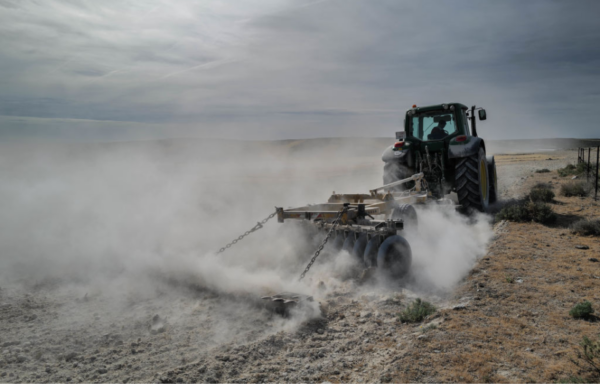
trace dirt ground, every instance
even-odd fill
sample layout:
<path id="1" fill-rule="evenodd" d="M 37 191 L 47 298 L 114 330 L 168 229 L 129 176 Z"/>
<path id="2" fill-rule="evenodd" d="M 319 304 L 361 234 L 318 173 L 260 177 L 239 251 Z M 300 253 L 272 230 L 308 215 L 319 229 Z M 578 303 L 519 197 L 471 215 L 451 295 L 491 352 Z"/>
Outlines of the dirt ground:
<path id="1" fill-rule="evenodd" d="M 600 309 L 600 263 L 590 261 L 600 253 L 600 239 L 572 235 L 567 227 L 578 218 L 599 218 L 600 206 L 590 198 L 564 198 L 557 194 L 553 207 L 560 217 L 555 225 L 503 222 L 495 224 L 493 239 L 455 289 L 444 294 L 412 291 L 408 289 L 370 289 L 352 279 L 318 300 L 322 315 L 307 321 L 282 318 L 260 307 L 260 300 L 252 295 L 230 295 L 161 277 L 156 277 L 151 291 L 133 296 L 121 295 L 117 304 L 101 290 L 84 290 L 58 282 L 25 289 L 0 284 L 0 382 L 422 382 L 550 382 L 582 373 L 570 362 L 583 335 L 593 336 L 599 333 L 598 323 L 573 319 L 567 314 L 572 306 L 585 299 Z M 555 170 L 576 159 L 576 151 L 555 151 L 545 153 L 496 156 L 502 199 L 523 196 L 536 182 L 549 182 L 557 188 L 571 179 L 558 177 Z M 419 324 L 402 324 L 397 316 L 416 296 L 432 302 L 438 307 L 438 311 Z M 117 279 L 109 289 L 117 292 L 121 289 Z M 541 168 L 551 169 L 551 173 L 534 173 Z"/>

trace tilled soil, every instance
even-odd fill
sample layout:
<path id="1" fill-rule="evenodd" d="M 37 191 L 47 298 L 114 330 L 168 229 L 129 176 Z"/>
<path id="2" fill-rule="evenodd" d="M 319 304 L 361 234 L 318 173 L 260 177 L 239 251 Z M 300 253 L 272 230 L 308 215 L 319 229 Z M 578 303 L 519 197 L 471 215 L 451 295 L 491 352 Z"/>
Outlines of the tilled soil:
<path id="1" fill-rule="evenodd" d="M 600 250 L 599 238 L 581 238 L 570 233 L 567 226 L 578 217 L 598 217 L 600 210 L 591 199 L 557 197 L 554 207 L 560 216 L 559 223 L 550 227 L 532 223 L 497 223 L 494 229 L 496 235 L 489 247 L 454 291 L 434 294 L 404 289 L 371 288 L 353 279 L 318 298 L 321 314 L 304 322 L 296 316 L 282 317 L 269 312 L 254 295 L 227 295 L 191 285 L 175 284 L 171 281 L 158 281 L 151 292 L 125 297 L 97 290 L 88 291 L 85 284 L 66 286 L 59 284 L 28 288 L 0 287 L 0 382 L 269 382 L 385 382 L 414 381 L 509 382 L 552 381 L 582 373 L 570 361 L 582 336 L 598 333 L 597 323 L 571 319 L 567 312 L 576 303 L 586 298 L 600 308 L 600 263 L 590 261 Z M 557 186 L 566 181 L 553 173 L 537 174 L 532 171 L 542 168 L 556 169 L 574 160 L 577 152 L 565 151 L 541 155 L 551 160 L 516 155 L 496 157 L 502 198 L 521 196 L 537 181 L 551 182 Z M 397 317 L 418 296 L 435 304 L 439 310 L 419 324 L 402 324 Z M 587 245 L 587 250 L 576 249 L 575 245 Z"/>

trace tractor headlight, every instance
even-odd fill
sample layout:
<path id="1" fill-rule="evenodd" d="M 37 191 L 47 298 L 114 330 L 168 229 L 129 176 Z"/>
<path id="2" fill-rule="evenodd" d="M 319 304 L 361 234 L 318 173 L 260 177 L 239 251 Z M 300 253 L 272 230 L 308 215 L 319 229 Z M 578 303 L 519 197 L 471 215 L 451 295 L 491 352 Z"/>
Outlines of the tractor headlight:
<path id="1" fill-rule="evenodd" d="M 443 109 L 446 110 L 448 109 L 448 105 L 446 104 L 442 104 Z"/>

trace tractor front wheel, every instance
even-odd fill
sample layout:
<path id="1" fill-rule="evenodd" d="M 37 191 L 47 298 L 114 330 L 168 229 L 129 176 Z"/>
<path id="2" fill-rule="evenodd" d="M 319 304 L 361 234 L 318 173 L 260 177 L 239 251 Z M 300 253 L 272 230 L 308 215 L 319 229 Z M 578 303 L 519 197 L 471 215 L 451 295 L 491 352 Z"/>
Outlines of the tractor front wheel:
<path id="1" fill-rule="evenodd" d="M 477 154 L 459 159 L 455 166 L 455 183 L 459 204 L 468 212 L 475 210 L 482 212 L 487 212 L 489 207 L 490 195 L 490 180 L 484 148 L 480 148 Z"/>

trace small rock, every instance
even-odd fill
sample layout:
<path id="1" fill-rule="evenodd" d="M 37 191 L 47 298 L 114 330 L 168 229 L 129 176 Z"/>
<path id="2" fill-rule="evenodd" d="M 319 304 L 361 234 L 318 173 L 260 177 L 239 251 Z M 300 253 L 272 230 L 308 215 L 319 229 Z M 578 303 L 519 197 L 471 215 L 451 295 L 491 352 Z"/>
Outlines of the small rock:
<path id="1" fill-rule="evenodd" d="M 453 306 L 452 309 L 455 310 L 462 310 L 467 308 L 467 305 L 465 304 L 460 304 Z"/>
<path id="2" fill-rule="evenodd" d="M 589 246 L 585 245 L 576 245 L 575 248 L 582 250 L 588 250 L 589 248 Z"/>
<path id="3" fill-rule="evenodd" d="M 594 262 L 598 262 L 600 261 L 596 258 L 589 258 L 589 261 Z"/>
<path id="4" fill-rule="evenodd" d="M 367 339 L 364 339 L 363 343 L 366 343 L 364 344 L 369 343 L 370 339 L 369 338 L 365 338 Z"/>
<path id="5" fill-rule="evenodd" d="M 107 369 L 103 368 L 101 368 L 97 370 L 97 373 L 100 374 L 106 374 L 108 372 Z"/>
<path id="6" fill-rule="evenodd" d="M 325 330 L 324 332 L 324 329 L 320 328 L 316 330 L 316 333 L 320 334 L 324 334 Z"/>
<path id="7" fill-rule="evenodd" d="M 427 338 L 427 336 L 425 335 L 421 335 L 416 338 L 419 340 L 426 340 Z"/>
<path id="8" fill-rule="evenodd" d="M 523 279 L 518 278 L 518 279 L 515 280 L 515 282 L 520 284 L 523 283 Z"/>
<path id="9" fill-rule="evenodd" d="M 578 178 L 578 176 L 573 176 L 571 179 L 573 180 Z"/>

